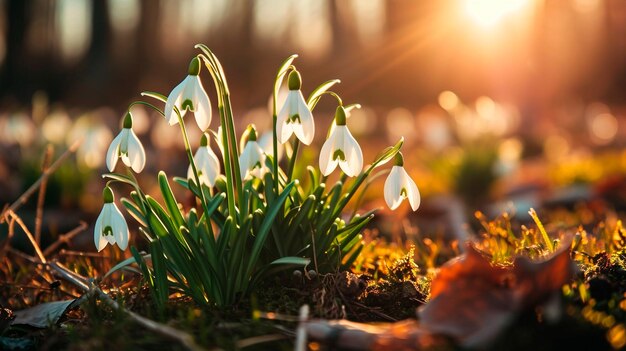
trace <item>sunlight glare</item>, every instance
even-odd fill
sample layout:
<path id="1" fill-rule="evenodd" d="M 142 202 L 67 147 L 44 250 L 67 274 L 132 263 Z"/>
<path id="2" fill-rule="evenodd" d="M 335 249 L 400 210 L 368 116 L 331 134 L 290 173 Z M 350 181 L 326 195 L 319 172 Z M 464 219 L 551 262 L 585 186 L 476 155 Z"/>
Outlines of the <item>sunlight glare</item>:
<path id="1" fill-rule="evenodd" d="M 491 27 L 498 23 L 510 15 L 518 11 L 530 1 L 526 0 L 463 0 L 466 13 L 474 22 L 483 27 Z"/>

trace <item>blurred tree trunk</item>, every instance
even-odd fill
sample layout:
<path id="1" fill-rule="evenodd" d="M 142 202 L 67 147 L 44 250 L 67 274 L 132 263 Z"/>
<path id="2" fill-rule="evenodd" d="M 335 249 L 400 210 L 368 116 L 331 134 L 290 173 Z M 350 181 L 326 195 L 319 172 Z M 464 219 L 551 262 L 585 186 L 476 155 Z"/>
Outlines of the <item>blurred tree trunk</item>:
<path id="1" fill-rule="evenodd" d="M 23 63 L 25 59 L 25 35 L 30 17 L 32 5 L 31 1 L 17 0 L 6 0 L 7 35 L 5 60 L 0 75 L 0 95 L 19 96 L 20 91 L 24 87 L 19 81 L 19 77 L 23 74 L 24 67 Z"/>
<path id="2" fill-rule="evenodd" d="M 94 106 L 111 103 L 115 94 L 120 91 L 111 88 L 112 74 L 110 52 L 111 32 L 108 7 L 106 0 L 93 0 L 91 16 L 91 38 L 89 46 L 80 66 L 75 71 L 74 87 L 72 87 L 72 93 L 65 100 L 78 98 L 78 104 L 86 104 L 90 106 Z"/>

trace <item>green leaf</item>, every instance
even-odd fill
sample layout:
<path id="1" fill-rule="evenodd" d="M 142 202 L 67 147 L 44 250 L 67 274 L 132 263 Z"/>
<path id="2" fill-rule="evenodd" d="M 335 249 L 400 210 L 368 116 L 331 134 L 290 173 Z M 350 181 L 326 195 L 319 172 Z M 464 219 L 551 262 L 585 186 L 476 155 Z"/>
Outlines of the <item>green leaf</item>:
<path id="1" fill-rule="evenodd" d="M 340 81 L 339 79 L 333 79 L 325 82 L 321 84 L 315 89 L 314 89 L 307 100 L 307 104 L 310 110 L 313 110 L 323 94 L 334 85 L 341 82 Z"/>
<path id="2" fill-rule="evenodd" d="M 278 92 L 283 81 L 284 77 L 292 63 L 298 56 L 297 54 L 294 54 L 290 56 L 282 63 L 277 72 L 274 87 L 274 96 L 278 96 Z"/>
<path id="3" fill-rule="evenodd" d="M 345 111 L 348 112 L 352 111 L 354 109 L 360 109 L 361 107 L 361 105 L 357 103 L 353 103 L 355 104 L 351 104 L 344 106 Z"/>
<path id="4" fill-rule="evenodd" d="M 404 141 L 403 137 L 393 146 L 387 148 L 381 152 L 372 164 L 368 170 L 370 172 L 376 167 L 383 165 L 393 158 L 396 154 L 402 147 Z"/>
<path id="5" fill-rule="evenodd" d="M 311 259 L 307 258 L 289 256 L 287 257 L 282 257 L 277 259 L 270 263 L 270 265 L 289 265 L 306 266 L 311 263 Z"/>
<path id="6" fill-rule="evenodd" d="M 113 267 L 103 276 L 103 280 L 115 272 L 130 265 L 130 264 L 137 263 L 135 257 L 130 257 L 122 261 Z M 147 259 L 151 259 L 151 255 L 146 254 L 143 252 L 141 252 L 143 260 Z"/>
<path id="7" fill-rule="evenodd" d="M 169 296 L 169 287 L 164 254 L 160 241 L 155 240 L 149 243 L 151 253 L 154 276 L 155 295 L 158 298 L 157 305 L 161 311 L 165 305 Z"/>
<path id="8" fill-rule="evenodd" d="M 147 221 L 143 213 L 139 207 L 133 202 L 130 200 L 126 198 L 121 198 L 121 202 L 127 210 L 131 216 L 137 220 L 139 224 L 143 226 L 147 226 Z"/>
<path id="9" fill-rule="evenodd" d="M 344 270 L 349 270 L 352 266 L 357 257 L 359 256 L 362 251 L 364 247 L 364 245 L 359 245 L 348 257 L 344 257 L 341 265 L 341 269 Z"/>
<path id="10" fill-rule="evenodd" d="M 127 184 L 135 188 L 139 187 L 138 186 L 132 178 L 128 176 L 117 173 L 106 173 L 101 176 L 106 179 L 106 178 L 120 182 Z"/>
<path id="11" fill-rule="evenodd" d="M 167 102 L 167 98 L 165 95 L 155 92 L 145 91 L 140 93 L 142 94 L 140 95 L 147 97 L 153 98 L 165 103 Z"/>
<path id="12" fill-rule="evenodd" d="M 165 172 L 160 171 L 158 175 L 158 180 L 161 192 L 167 209 L 174 223 L 178 227 L 185 225 L 185 221 L 179 207 L 175 197 L 169 185 Z"/>
<path id="13" fill-rule="evenodd" d="M 169 235 L 168 231 L 166 227 L 159 217 L 154 211 L 151 207 L 150 210 L 150 214 L 149 212 L 147 216 L 148 222 L 148 227 L 150 228 L 151 232 L 155 234 L 160 237 L 163 237 Z"/>
<path id="14" fill-rule="evenodd" d="M 295 182 L 291 182 L 284 189 L 277 200 L 269 209 L 265 214 L 265 218 L 255 238 L 249 258 L 247 269 L 246 268 L 247 275 L 250 275 L 255 267 L 262 248 L 264 245 L 265 240 L 275 218 L 289 194 Z"/>

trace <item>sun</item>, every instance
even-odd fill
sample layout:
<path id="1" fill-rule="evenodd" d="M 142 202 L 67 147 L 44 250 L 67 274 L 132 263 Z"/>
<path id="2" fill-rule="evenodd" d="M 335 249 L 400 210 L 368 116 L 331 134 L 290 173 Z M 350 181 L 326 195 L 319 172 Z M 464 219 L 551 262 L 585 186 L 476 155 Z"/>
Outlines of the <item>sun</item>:
<path id="1" fill-rule="evenodd" d="M 505 19 L 511 15 L 519 11 L 531 1 L 527 0 L 462 0 L 464 3 L 464 8 L 467 15 L 477 24 L 485 28 L 492 27 Z"/>

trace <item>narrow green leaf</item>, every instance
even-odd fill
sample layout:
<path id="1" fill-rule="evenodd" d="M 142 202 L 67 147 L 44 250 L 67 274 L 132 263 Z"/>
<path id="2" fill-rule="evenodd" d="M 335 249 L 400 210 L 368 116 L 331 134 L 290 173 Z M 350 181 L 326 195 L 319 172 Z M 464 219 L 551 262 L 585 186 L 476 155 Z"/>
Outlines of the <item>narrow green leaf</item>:
<path id="1" fill-rule="evenodd" d="M 104 280 L 105 279 L 109 276 L 117 271 L 130 265 L 137 262 L 134 256 L 126 259 L 122 261 L 113 267 L 104 275 L 102 279 Z M 151 259 L 151 255 L 148 255 L 143 252 L 139 253 L 141 254 L 143 259 Z"/>
<path id="2" fill-rule="evenodd" d="M 184 226 L 185 222 L 175 197 L 171 189 L 168 181 L 165 172 L 161 171 L 158 174 L 158 180 L 160 189 L 167 209 L 174 223 L 177 227 Z"/>
<path id="3" fill-rule="evenodd" d="M 298 56 L 297 54 L 294 54 L 290 56 L 280 65 L 277 73 L 276 76 L 274 88 L 274 95 L 277 96 L 285 75 L 292 63 Z"/>
<path id="4" fill-rule="evenodd" d="M 277 259 L 270 263 L 270 265 L 289 265 L 306 266 L 311 263 L 311 259 L 307 258 L 289 256 L 287 257 L 282 257 Z"/>
<path id="5" fill-rule="evenodd" d="M 165 95 L 155 92 L 145 91 L 140 93 L 142 94 L 140 95 L 147 97 L 153 98 L 162 102 L 165 103 L 167 102 L 167 98 Z"/>
<path id="6" fill-rule="evenodd" d="M 282 207 L 282 205 L 288 196 L 295 182 L 291 182 L 284 189 L 277 200 L 269 209 L 265 214 L 265 218 L 255 238 L 249 258 L 248 265 L 246 270 L 249 276 L 252 272 L 256 264 L 259 256 L 270 228 L 278 212 Z"/>
<path id="7" fill-rule="evenodd" d="M 155 293 L 158 298 L 157 305 L 163 307 L 164 307 L 168 299 L 169 293 L 169 286 L 168 282 L 165 261 L 164 263 L 165 258 L 163 254 L 163 250 L 159 241 L 156 240 L 149 243 L 151 253 L 154 276 Z"/>
<path id="8" fill-rule="evenodd" d="M 141 210 L 135 203 L 130 200 L 126 198 L 121 198 L 121 200 L 120 200 L 123 205 L 127 210 L 132 217 L 136 219 L 139 224 L 143 226 L 147 226 L 147 221 L 144 215 Z"/>
<path id="9" fill-rule="evenodd" d="M 333 79 L 325 82 L 321 84 L 315 89 L 313 91 L 309 96 L 307 100 L 307 104 L 309 108 L 309 109 L 313 110 L 323 94 L 334 85 L 341 82 L 340 81 L 339 79 Z"/>

